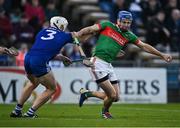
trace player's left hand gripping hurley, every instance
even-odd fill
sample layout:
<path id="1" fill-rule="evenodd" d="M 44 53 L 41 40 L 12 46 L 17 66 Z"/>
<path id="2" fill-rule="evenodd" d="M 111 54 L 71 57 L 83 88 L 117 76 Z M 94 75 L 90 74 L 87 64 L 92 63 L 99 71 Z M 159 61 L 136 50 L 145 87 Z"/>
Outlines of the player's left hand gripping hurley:
<path id="1" fill-rule="evenodd" d="M 76 38 L 74 38 L 75 43 L 78 47 L 81 57 L 83 60 L 83 64 L 88 67 L 93 67 L 94 66 L 92 62 L 87 58 L 81 46 L 80 45 L 79 40 Z"/>

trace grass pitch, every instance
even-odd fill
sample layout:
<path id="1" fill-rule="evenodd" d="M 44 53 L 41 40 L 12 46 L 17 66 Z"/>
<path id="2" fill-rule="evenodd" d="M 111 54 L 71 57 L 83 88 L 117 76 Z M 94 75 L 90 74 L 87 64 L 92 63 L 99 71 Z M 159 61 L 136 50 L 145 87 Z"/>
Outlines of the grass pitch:
<path id="1" fill-rule="evenodd" d="M 34 119 L 20 118 L 9 118 L 9 114 L 15 106 L 13 105 L 8 105 L 0 104 L 0 127 L 13 127 L 11 126 L 20 127 L 58 127 L 56 126 L 63 127 L 151 127 L 155 126 L 160 127 L 180 127 L 180 104 L 114 104 L 111 110 L 114 118 L 109 120 L 101 118 L 100 114 L 102 105 L 89 105 L 85 104 L 82 108 L 79 108 L 77 104 L 47 104 L 37 111 L 39 118 Z M 26 111 L 30 105 L 25 105 L 24 111 Z"/>

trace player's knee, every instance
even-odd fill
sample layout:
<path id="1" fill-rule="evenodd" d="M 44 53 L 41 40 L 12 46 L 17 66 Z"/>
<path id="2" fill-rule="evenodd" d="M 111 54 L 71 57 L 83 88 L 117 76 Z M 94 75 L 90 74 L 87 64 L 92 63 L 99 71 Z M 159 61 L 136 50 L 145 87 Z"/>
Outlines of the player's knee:
<path id="1" fill-rule="evenodd" d="M 110 96 L 110 97 L 112 100 L 113 102 L 116 98 L 116 94 L 114 93 L 113 92 Z"/>

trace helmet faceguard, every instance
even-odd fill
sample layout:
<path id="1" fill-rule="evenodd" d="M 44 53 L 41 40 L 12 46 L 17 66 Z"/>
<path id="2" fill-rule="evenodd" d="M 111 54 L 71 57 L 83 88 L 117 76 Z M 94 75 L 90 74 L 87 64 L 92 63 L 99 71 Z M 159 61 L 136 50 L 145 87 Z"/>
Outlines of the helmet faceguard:
<path id="1" fill-rule="evenodd" d="M 54 27 L 63 31 L 65 31 L 66 27 L 67 29 L 68 21 L 67 22 L 66 18 L 59 16 L 55 16 L 51 18 L 50 21 L 50 26 L 53 27 Z"/>

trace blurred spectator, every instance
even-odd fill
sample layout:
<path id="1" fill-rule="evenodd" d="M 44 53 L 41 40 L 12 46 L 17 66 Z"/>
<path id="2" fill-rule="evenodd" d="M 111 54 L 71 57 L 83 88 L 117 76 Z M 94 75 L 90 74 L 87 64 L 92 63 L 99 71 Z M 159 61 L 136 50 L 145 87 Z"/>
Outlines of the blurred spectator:
<path id="1" fill-rule="evenodd" d="M 38 30 L 43 23 L 45 19 L 45 13 L 43 7 L 40 5 L 39 0 L 30 0 L 30 2 L 28 2 L 25 0 L 23 0 L 22 5 L 24 5 L 24 11 L 26 16 L 29 20 L 31 25 L 35 28 L 37 28 L 36 31 L 38 31 Z"/>
<path id="2" fill-rule="evenodd" d="M 73 50 L 71 54 L 70 53 L 70 57 L 72 60 L 76 60 L 81 58 L 81 56 L 79 52 L 79 50 L 77 46 L 73 45 L 72 48 L 73 46 Z"/>
<path id="3" fill-rule="evenodd" d="M 10 13 L 13 12 L 14 8 L 15 10 L 18 9 L 21 11 L 22 14 L 24 11 L 24 9 L 22 3 L 25 1 L 23 0 L 11 0 L 12 2 L 12 6 L 11 4 L 12 7 Z M 9 0 L 7 0 L 7 1 L 8 1 Z"/>
<path id="4" fill-rule="evenodd" d="M 14 37 L 15 43 L 15 44 L 18 48 L 19 43 L 25 42 L 29 44 L 30 46 L 33 42 L 34 34 L 34 28 L 28 24 L 28 18 L 24 15 L 23 15 L 20 20 L 20 23 L 16 24 L 18 25 L 15 25 L 13 30 L 15 38 Z"/>
<path id="5" fill-rule="evenodd" d="M 129 10 L 133 15 L 132 31 L 136 34 L 140 36 L 143 40 L 147 40 L 147 42 L 151 42 L 154 44 L 151 44 L 161 51 L 169 51 L 169 44 L 173 51 L 177 51 L 179 45 L 180 39 L 179 16 L 178 11 L 172 11 L 175 9 L 180 9 L 180 0 L 98 0 L 98 5 L 100 6 L 101 10 L 108 13 L 110 17 L 110 21 L 116 23 L 117 12 L 120 10 Z M 0 42 L 2 46 L 6 46 L 8 47 L 12 46 L 12 40 L 16 48 L 20 47 L 21 43 L 25 43 L 29 46 L 33 42 L 33 38 L 36 33 L 41 27 L 45 28 L 49 26 L 49 22 L 48 19 L 53 16 L 59 15 L 62 10 L 63 4 L 68 0 L 0 0 Z M 78 58 L 78 53 L 76 53 L 74 47 L 68 44 L 64 49 L 64 54 L 72 57 L 73 58 Z M 83 48 L 86 54 L 90 57 L 92 48 L 95 44 L 90 42 L 94 42 L 95 36 L 94 39 L 88 40 L 89 43 L 83 44 Z M 69 29 L 71 29 L 75 26 L 81 26 L 81 23 L 79 21 L 79 25 L 75 24 L 72 24 Z M 65 15 L 67 17 L 70 15 L 66 12 Z M 166 18 L 164 23 L 164 14 Z M 23 12 L 25 15 L 22 16 Z"/>
<path id="6" fill-rule="evenodd" d="M 113 23 L 115 15 L 114 12 L 114 5 L 113 0 L 98 0 L 98 3 L 102 11 L 107 12 L 108 13 L 110 17 L 110 21 L 112 21 Z"/>
<path id="7" fill-rule="evenodd" d="M 171 13 L 171 15 L 168 19 L 167 24 L 167 28 L 169 29 L 171 38 L 170 37 L 171 41 L 170 45 L 172 49 L 172 50 L 178 52 L 176 51 L 180 50 L 180 10 L 178 9 L 173 9 Z"/>
<path id="8" fill-rule="evenodd" d="M 48 22 L 51 17 L 59 15 L 59 13 L 57 9 L 56 10 L 55 2 L 53 0 L 49 0 L 49 2 L 48 2 L 45 10 L 46 20 L 48 20 Z"/>
<path id="9" fill-rule="evenodd" d="M 8 55 L 0 55 L 0 66 L 8 66 Z"/>
<path id="10" fill-rule="evenodd" d="M 0 8 L 5 8 L 3 7 L 4 3 L 4 0 L 0 0 Z"/>
<path id="11" fill-rule="evenodd" d="M 102 11 L 106 12 L 108 13 L 110 17 L 110 21 L 114 23 L 116 22 L 118 12 L 120 11 L 118 10 L 128 10 L 130 2 L 129 0 L 124 1 L 126 0 L 98 0 L 99 5 Z"/>
<path id="12" fill-rule="evenodd" d="M 81 54 L 80 56 L 79 49 L 76 47 L 78 46 L 73 45 L 72 47 L 72 51 L 70 55 L 69 56 L 71 60 L 76 60 L 81 59 Z M 83 66 L 79 63 L 74 63 L 70 66 Z"/>
<path id="13" fill-rule="evenodd" d="M 82 46 L 86 55 L 88 56 L 86 57 L 91 57 L 92 56 L 92 52 L 94 47 L 95 46 L 98 39 L 98 34 L 89 38 L 87 39 L 89 40 L 85 40 L 87 41 L 83 43 Z M 87 42 L 87 43 L 86 44 L 86 42 Z"/>
<path id="14" fill-rule="evenodd" d="M 43 23 L 42 28 L 48 28 L 49 26 L 49 21 L 47 20 Z"/>
<path id="15" fill-rule="evenodd" d="M 11 23 L 14 25 L 20 22 L 21 16 L 21 10 L 17 8 L 15 10 L 14 8 L 10 14 Z"/>
<path id="16" fill-rule="evenodd" d="M 162 9 L 166 6 L 169 0 L 159 0 L 161 4 Z"/>
<path id="17" fill-rule="evenodd" d="M 23 45 L 22 43 L 19 50 L 19 54 L 20 55 L 16 56 L 16 66 L 24 66 L 24 59 L 26 54 L 28 50 L 28 48 L 27 44 L 23 43 Z"/>
<path id="18" fill-rule="evenodd" d="M 120 11 L 118 10 L 128 10 L 129 5 L 129 1 L 128 0 L 124 1 L 126 0 L 99 0 L 98 2 L 101 9 L 103 11 L 108 13 L 110 17 L 110 21 L 114 23 L 116 22 L 118 12 Z"/>
<path id="19" fill-rule="evenodd" d="M 5 14 L 5 11 L 1 6 L 0 11 L 0 41 L 2 41 L 1 44 L 3 41 L 2 40 L 6 41 L 4 42 L 5 44 L 4 45 L 8 46 L 8 48 L 10 44 L 7 44 L 5 43 L 8 43 L 8 41 L 12 33 L 12 25 L 10 21 L 9 16 L 8 18 Z"/>
<path id="20" fill-rule="evenodd" d="M 171 15 L 171 13 L 174 8 L 178 8 L 179 7 L 180 9 L 179 5 L 180 6 L 179 4 L 178 6 L 178 0 L 168 0 L 168 1 L 165 7 L 164 8 L 166 14 L 166 18 L 168 21 L 168 19 Z"/>
<path id="21" fill-rule="evenodd" d="M 134 33 L 138 35 L 139 35 L 138 31 L 137 30 L 139 26 L 143 26 L 142 21 L 142 9 L 140 5 L 139 6 L 139 1 L 137 0 L 135 0 L 130 4 L 129 11 L 132 13 L 133 17 L 132 28 L 131 26 L 133 33 Z"/>
<path id="22" fill-rule="evenodd" d="M 49 62 L 49 66 L 52 68 L 57 68 L 64 67 L 64 65 L 61 61 L 57 60 L 52 60 Z"/>
<path id="23" fill-rule="evenodd" d="M 149 21 L 154 17 L 155 17 L 155 16 L 159 11 L 161 8 L 161 3 L 160 5 L 159 1 L 155 0 L 149 0 L 147 1 L 141 1 L 140 6 L 141 4 L 142 10 L 143 8 L 142 15 L 143 23 L 145 24 Z"/>
<path id="24" fill-rule="evenodd" d="M 113 13 L 114 13 L 112 18 L 112 22 L 114 22 L 115 23 L 117 19 L 118 12 L 121 10 L 128 10 L 129 6 L 128 4 L 128 0 L 114 0 L 113 3 Z"/>
<path id="25" fill-rule="evenodd" d="M 146 38 L 147 42 L 151 42 L 151 45 L 155 47 L 159 50 L 163 52 L 167 52 L 171 51 L 169 50 L 170 48 L 169 43 L 170 33 L 166 27 L 164 25 L 165 17 L 165 13 L 163 11 L 159 11 L 156 16 L 155 18 L 151 19 L 151 20 L 147 25 L 147 33 Z"/>
<path id="26" fill-rule="evenodd" d="M 0 1 L 4 1 L 4 2 L 3 6 L 6 12 L 9 13 L 10 12 L 12 8 L 12 4 L 13 0 L 0 0 Z"/>
<path id="27" fill-rule="evenodd" d="M 98 3 L 99 5 L 102 10 L 102 11 L 107 12 L 108 12 L 108 13 L 112 11 L 112 6 L 113 0 L 98 0 Z"/>

